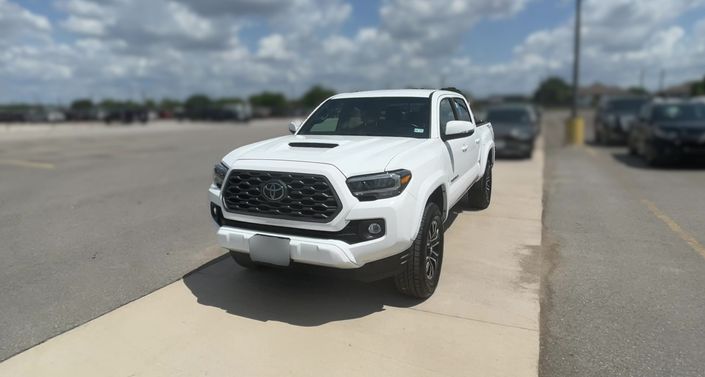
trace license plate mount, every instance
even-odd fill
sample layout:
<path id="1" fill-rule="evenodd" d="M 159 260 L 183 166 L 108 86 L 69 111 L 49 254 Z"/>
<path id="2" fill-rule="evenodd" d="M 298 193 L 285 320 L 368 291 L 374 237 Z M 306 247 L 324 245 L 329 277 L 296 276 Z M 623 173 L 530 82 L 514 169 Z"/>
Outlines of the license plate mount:
<path id="1" fill-rule="evenodd" d="M 290 239 L 257 234 L 249 239 L 249 243 L 250 253 L 250 257 L 254 262 L 258 262 L 281 266 L 288 266 L 290 263 Z"/>

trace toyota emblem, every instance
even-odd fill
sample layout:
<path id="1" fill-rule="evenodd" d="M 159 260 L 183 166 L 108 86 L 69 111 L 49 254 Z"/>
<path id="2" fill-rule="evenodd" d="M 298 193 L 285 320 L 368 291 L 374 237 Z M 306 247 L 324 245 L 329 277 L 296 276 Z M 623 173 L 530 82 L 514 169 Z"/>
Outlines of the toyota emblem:
<path id="1" fill-rule="evenodd" d="M 278 201 L 284 198 L 287 192 L 284 182 L 276 180 L 266 182 L 262 185 L 260 190 L 263 197 L 268 200 L 273 201 Z"/>

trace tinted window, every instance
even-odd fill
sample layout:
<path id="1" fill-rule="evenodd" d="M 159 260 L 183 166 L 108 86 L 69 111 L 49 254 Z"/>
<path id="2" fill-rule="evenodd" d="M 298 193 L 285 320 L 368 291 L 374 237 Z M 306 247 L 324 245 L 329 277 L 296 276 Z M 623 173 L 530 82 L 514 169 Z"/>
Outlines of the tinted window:
<path id="1" fill-rule="evenodd" d="M 465 103 L 462 99 L 458 98 L 454 98 L 454 100 L 456 104 L 456 110 L 458 114 L 459 120 L 470 121 L 472 121 L 471 118 L 469 111 Z"/>
<path id="2" fill-rule="evenodd" d="M 443 134 L 445 134 L 445 130 L 447 122 L 454 120 L 456 120 L 451 103 L 449 98 L 446 98 L 441 101 L 440 105 L 439 112 L 440 117 L 439 117 L 441 132 Z"/>
<path id="3" fill-rule="evenodd" d="M 514 108 L 507 108 L 503 109 L 492 109 L 488 110 L 487 115 L 487 120 L 491 122 L 500 123 L 517 123 L 526 124 L 530 123 L 532 118 L 530 113 L 526 109 Z"/>
<path id="4" fill-rule="evenodd" d="M 636 98 L 632 98 L 630 99 L 620 99 L 610 100 L 607 104 L 606 109 L 609 111 L 634 113 L 635 115 L 646 102 L 646 99 Z"/>
<path id="5" fill-rule="evenodd" d="M 303 125 L 299 134 L 310 135 L 349 135 L 406 137 L 423 138 L 429 137 L 430 109 L 430 102 L 429 98 L 403 97 L 381 97 L 379 98 L 358 98 L 332 99 L 325 102 Z"/>
<path id="6" fill-rule="evenodd" d="M 705 105 L 699 104 L 670 104 L 668 105 L 660 105 L 654 106 L 652 114 L 653 120 L 658 121 L 705 121 Z"/>

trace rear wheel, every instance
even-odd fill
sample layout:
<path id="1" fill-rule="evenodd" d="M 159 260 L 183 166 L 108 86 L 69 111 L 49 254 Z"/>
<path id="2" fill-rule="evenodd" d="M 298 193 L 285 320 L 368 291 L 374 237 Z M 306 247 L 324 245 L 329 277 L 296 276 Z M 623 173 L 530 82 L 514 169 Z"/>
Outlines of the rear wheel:
<path id="1" fill-rule="evenodd" d="M 649 166 L 657 166 L 662 164 L 663 162 L 663 158 L 653 146 L 647 144 L 644 149 L 644 158 L 646 162 Z"/>
<path id="2" fill-rule="evenodd" d="M 409 251 L 409 257 L 401 272 L 395 276 L 395 284 L 399 292 L 417 298 L 428 298 L 434 293 L 440 277 L 443 254 L 443 223 L 441 210 L 436 203 L 428 203 L 424 211 L 420 228 L 416 238 Z"/>
<path id="3" fill-rule="evenodd" d="M 468 203 L 470 208 L 482 210 L 488 208 L 491 201 L 492 185 L 492 160 L 488 158 L 488 160 L 484 174 L 481 179 L 472 186 L 468 193 Z"/>

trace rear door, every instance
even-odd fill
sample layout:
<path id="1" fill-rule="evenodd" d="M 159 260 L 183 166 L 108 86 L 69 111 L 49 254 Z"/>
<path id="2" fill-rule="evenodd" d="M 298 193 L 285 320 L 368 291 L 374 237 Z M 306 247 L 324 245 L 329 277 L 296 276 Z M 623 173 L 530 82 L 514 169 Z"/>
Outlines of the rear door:
<path id="1" fill-rule="evenodd" d="M 445 131 L 446 123 L 453 120 L 459 120 L 456 112 L 456 108 L 452 97 L 446 97 L 441 99 L 439 106 L 439 122 L 441 134 L 449 154 L 453 173 L 451 180 L 449 193 L 449 203 L 455 203 L 464 192 L 467 185 L 464 178 L 467 178 L 472 162 L 468 155 L 471 141 L 471 136 L 460 138 L 445 140 Z"/>
<path id="2" fill-rule="evenodd" d="M 468 160 L 469 166 L 468 164 L 469 171 L 477 166 L 479 169 L 480 157 L 480 132 L 476 129 L 474 133 L 469 138 L 468 145 L 468 149 L 466 153 L 466 157 Z M 460 120 L 468 121 L 475 124 L 467 104 L 463 99 L 457 97 L 453 99 L 455 105 L 456 113 Z"/>

